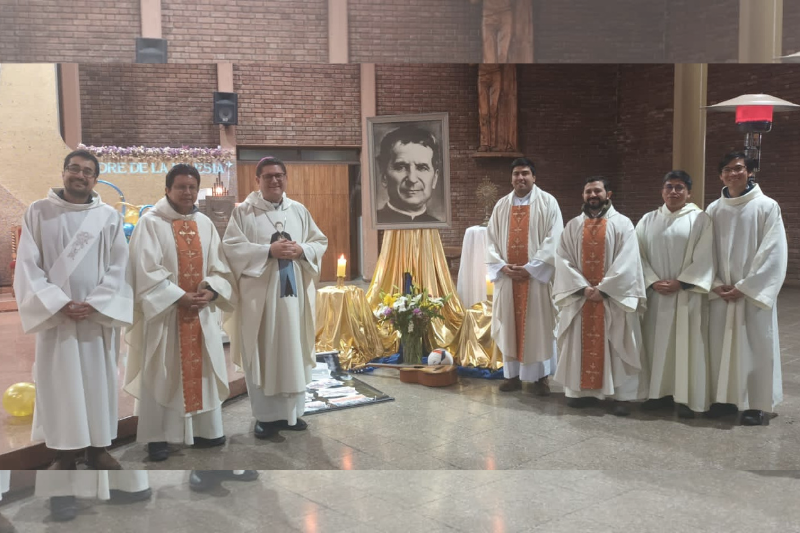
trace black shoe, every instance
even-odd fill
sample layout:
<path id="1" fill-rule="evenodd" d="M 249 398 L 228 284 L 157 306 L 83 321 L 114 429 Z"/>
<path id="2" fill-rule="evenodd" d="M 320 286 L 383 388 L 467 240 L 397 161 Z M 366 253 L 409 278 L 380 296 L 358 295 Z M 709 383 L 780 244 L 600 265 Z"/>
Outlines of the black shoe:
<path id="1" fill-rule="evenodd" d="M 726 416 L 734 415 L 738 412 L 738 408 L 735 404 L 723 403 L 713 403 L 710 407 L 709 411 L 705 415 L 709 418 L 720 418 Z"/>
<path id="2" fill-rule="evenodd" d="M 235 481 L 248 482 L 254 481 L 258 479 L 259 475 L 258 471 L 254 470 L 246 470 L 241 474 L 236 474 L 231 470 L 227 470 L 225 471 L 216 471 L 217 474 L 220 479 Z"/>
<path id="3" fill-rule="evenodd" d="M 593 397 L 580 397 L 578 398 L 567 398 L 567 406 L 574 408 L 585 408 L 590 406 L 596 403 L 597 399 Z"/>
<path id="4" fill-rule="evenodd" d="M 681 404 L 676 404 L 675 407 L 676 413 L 679 418 L 687 419 L 691 419 L 695 418 L 695 412 L 690 409 L 687 405 Z"/>
<path id="5" fill-rule="evenodd" d="M 226 438 L 224 435 L 218 438 L 210 439 L 199 437 L 194 437 L 194 441 L 193 448 L 208 448 L 222 446 L 226 443 Z"/>
<path id="6" fill-rule="evenodd" d="M 763 425 L 766 417 L 764 412 L 760 410 L 745 410 L 742 415 L 741 420 L 742 425 L 749 426 L 759 426 Z"/>
<path id="7" fill-rule="evenodd" d="M 649 399 L 643 402 L 641 405 L 642 410 L 647 411 L 653 411 L 662 409 L 672 407 L 674 402 L 672 396 L 666 396 L 666 397 L 655 399 Z"/>
<path id="8" fill-rule="evenodd" d="M 274 423 L 270 422 L 264 422 L 256 421 L 254 429 L 254 434 L 256 438 L 261 439 L 268 439 L 278 434 L 278 429 Z"/>
<path id="9" fill-rule="evenodd" d="M 615 401 L 612 409 L 612 414 L 615 416 L 630 416 L 631 412 L 628 402 Z"/>
<path id="10" fill-rule="evenodd" d="M 54 521 L 60 522 L 73 520 L 77 514 L 77 504 L 75 496 L 56 496 L 50 498 L 50 504 L 51 516 Z"/>
<path id="11" fill-rule="evenodd" d="M 298 418 L 296 424 L 292 426 L 288 425 L 288 420 L 281 420 L 273 422 L 272 423 L 276 428 L 280 430 L 301 431 L 306 430 L 308 426 L 306 422 L 300 418 Z"/>
<path id="12" fill-rule="evenodd" d="M 202 492 L 211 489 L 219 484 L 220 480 L 215 471 L 204 471 L 192 470 L 190 474 L 189 483 L 190 490 L 197 492 Z"/>
<path id="13" fill-rule="evenodd" d="M 168 442 L 152 442 L 147 444 L 149 460 L 157 462 L 165 461 L 169 455 Z"/>
<path id="14" fill-rule="evenodd" d="M 152 490 L 148 488 L 141 491 L 130 492 L 114 489 L 110 489 L 110 502 L 114 504 L 127 504 L 149 500 L 152 496 Z"/>

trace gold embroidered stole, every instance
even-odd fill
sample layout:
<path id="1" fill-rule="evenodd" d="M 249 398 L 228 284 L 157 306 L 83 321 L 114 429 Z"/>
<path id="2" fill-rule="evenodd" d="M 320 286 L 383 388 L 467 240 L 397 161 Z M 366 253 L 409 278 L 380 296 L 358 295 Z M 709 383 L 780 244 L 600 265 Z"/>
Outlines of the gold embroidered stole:
<path id="1" fill-rule="evenodd" d="M 510 225 L 507 247 L 508 264 L 523 265 L 528 264 L 528 244 L 530 208 L 530 205 L 511 206 Z M 525 328 L 529 286 L 529 280 L 520 281 L 514 280 L 512 285 L 513 289 L 513 299 L 515 322 L 516 344 L 517 351 L 516 358 L 522 363 L 524 356 Z"/>
<path id="2" fill-rule="evenodd" d="M 179 341 L 185 409 L 187 413 L 202 410 L 202 331 L 199 316 L 200 311 L 178 306 Z M 196 221 L 174 220 L 172 224 L 178 255 L 178 286 L 186 292 L 196 292 L 199 284 L 203 278 L 203 265 L 202 248 Z"/>
<path id="3" fill-rule="evenodd" d="M 580 390 L 591 390 L 602 389 L 603 381 L 605 341 L 604 320 L 604 301 L 596 302 L 587 300 L 584 304 L 582 311 L 582 345 Z M 584 221 L 582 247 L 582 271 L 584 276 L 592 286 L 596 287 L 604 278 L 605 241 L 607 218 L 589 219 Z"/>

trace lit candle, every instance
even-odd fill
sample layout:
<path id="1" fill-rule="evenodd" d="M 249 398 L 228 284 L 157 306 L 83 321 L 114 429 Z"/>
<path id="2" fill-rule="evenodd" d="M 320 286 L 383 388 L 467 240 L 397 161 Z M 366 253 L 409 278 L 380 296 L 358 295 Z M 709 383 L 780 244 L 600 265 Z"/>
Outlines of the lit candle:
<path id="1" fill-rule="evenodd" d="M 493 283 L 491 280 L 490 276 L 486 275 L 486 291 L 487 297 L 493 295 Z"/>
<path id="2" fill-rule="evenodd" d="M 346 259 L 345 259 L 343 254 L 342 254 L 337 263 L 337 277 L 345 277 L 346 269 Z"/>

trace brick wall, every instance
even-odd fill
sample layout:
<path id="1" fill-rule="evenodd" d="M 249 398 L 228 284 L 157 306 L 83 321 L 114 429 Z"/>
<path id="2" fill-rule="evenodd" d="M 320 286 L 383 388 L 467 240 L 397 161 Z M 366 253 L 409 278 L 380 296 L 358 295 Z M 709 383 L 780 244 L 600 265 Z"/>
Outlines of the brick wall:
<path id="1" fill-rule="evenodd" d="M 135 58 L 135 37 L 140 34 L 140 13 L 139 0 L 118 0 L 114 2 L 95 0 L 77 0 L 70 2 L 55 0 L 3 0 L 0 10 L 0 60 L 10 62 L 108 62 L 113 61 L 132 62 Z"/>
<path id="2" fill-rule="evenodd" d="M 666 55 L 663 60 L 669 62 L 705 62 L 709 63 L 738 62 L 738 46 L 739 8 L 738 3 L 727 0 L 667 0 L 666 5 Z"/>
<path id="3" fill-rule="evenodd" d="M 657 208 L 663 203 L 660 193 L 662 177 L 671 169 L 672 161 L 674 65 L 624 65 L 620 67 L 619 86 L 619 121 L 616 133 L 617 151 L 620 162 L 619 174 L 613 179 L 615 206 L 635 223 L 647 212 Z"/>
<path id="4" fill-rule="evenodd" d="M 800 112 L 775 113 L 773 131 L 766 134 L 762 143 L 762 163 L 758 181 L 765 194 L 779 201 L 786 226 L 789 246 L 789 261 L 787 281 L 800 282 L 800 198 L 797 194 L 796 181 L 797 169 L 800 165 Z M 796 103 L 800 103 L 800 66 L 796 65 L 709 65 L 708 102 L 714 104 L 743 94 L 763 92 Z M 709 113 L 707 122 L 706 197 L 707 204 L 719 197 L 722 186 L 717 169 L 718 162 L 725 153 L 731 150 L 743 148 L 744 134 L 738 131 L 732 113 Z"/>
<path id="5" fill-rule="evenodd" d="M 403 3 L 392 0 L 348 0 L 351 62 L 368 62 L 433 63 L 438 62 L 459 63 L 480 62 L 482 57 L 481 32 L 481 5 L 473 5 L 467 0 L 407 0 Z"/>
<path id="6" fill-rule="evenodd" d="M 82 138 L 86 145 L 202 146 L 217 146 L 219 142 L 219 126 L 213 123 L 213 93 L 217 88 L 216 65 L 81 64 L 79 69 L 81 92 Z"/>
<path id="7" fill-rule="evenodd" d="M 234 86 L 239 95 L 239 126 L 237 130 L 237 143 L 242 146 L 252 145 L 297 146 L 340 146 L 361 145 L 360 101 L 360 67 L 356 65 L 310 65 L 300 64 L 278 65 L 238 65 L 234 66 Z"/>
<path id="8" fill-rule="evenodd" d="M 163 35 L 169 42 L 169 62 L 202 62 L 228 60 L 243 61 L 281 61 L 328 62 L 328 25 L 327 0 L 235 0 L 228 2 L 217 0 L 162 0 L 162 15 Z"/>

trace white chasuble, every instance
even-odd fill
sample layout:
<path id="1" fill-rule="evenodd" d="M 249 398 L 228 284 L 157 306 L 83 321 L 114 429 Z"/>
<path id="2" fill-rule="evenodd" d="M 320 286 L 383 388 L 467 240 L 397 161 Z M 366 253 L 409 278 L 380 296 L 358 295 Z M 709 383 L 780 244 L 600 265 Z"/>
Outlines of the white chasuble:
<path id="1" fill-rule="evenodd" d="M 199 211 L 184 216 L 175 211 L 165 197 L 139 220 L 131 238 L 131 260 L 129 274 L 135 302 L 134 325 L 126 336 L 129 346 L 124 390 L 137 398 L 136 412 L 139 416 L 137 438 L 138 442 L 182 442 L 191 446 L 195 437 L 210 439 L 222 437 L 221 403 L 229 396 L 228 378 L 219 317 L 220 311 L 232 311 L 235 298 L 233 276 L 222 251 L 221 240 L 214 223 Z M 200 330 L 198 379 L 190 383 L 197 390 L 191 395 L 187 394 L 181 330 L 184 325 L 179 319 L 180 312 L 177 302 L 186 292 L 195 292 L 208 286 L 219 295 L 198 313 Z M 199 254 L 197 265 L 181 266 L 176 238 L 191 238 L 196 251 L 187 250 L 185 254 Z M 193 274 L 186 291 L 179 286 L 180 276 L 186 277 Z M 187 407 L 186 402 L 189 397 L 195 398 L 196 404 Z M 184 229 L 180 222 L 194 222 Z"/>
<path id="2" fill-rule="evenodd" d="M 710 304 L 709 324 L 712 402 L 736 404 L 740 410 L 752 409 L 770 412 L 782 401 L 782 381 L 777 313 L 777 298 L 786 275 L 788 252 L 786 233 L 778 203 L 763 194 L 757 184 L 751 191 L 738 198 L 723 197 L 710 204 L 707 211 L 714 224 L 714 248 L 716 271 L 712 289 L 724 285 L 734 285 L 745 297 L 727 303 L 712 292 L 709 296 Z"/>
<path id="3" fill-rule="evenodd" d="M 0 470 L 0 502 L 2 499 L 2 494 L 9 491 L 10 485 L 10 478 L 11 470 Z"/>
<path id="4" fill-rule="evenodd" d="M 45 199 L 34 202 L 25 213 L 17 260 L 14 286 L 22 325 L 26 333 L 36 333 L 36 350 L 33 377 L 37 389 L 31 440 L 44 440 L 48 448 L 66 450 L 108 446 L 117 434 L 118 412 L 117 362 L 120 328 L 132 322 L 132 293 L 125 276 L 128 259 L 128 246 L 124 235 L 122 216 L 93 193 L 90 204 L 72 204 L 62 199 L 54 188 Z M 85 320 L 76 322 L 59 312 L 70 301 L 89 303 L 96 311 Z"/>
<path id="5" fill-rule="evenodd" d="M 262 422 L 287 419 L 291 425 L 303 412 L 306 385 L 311 382 L 311 371 L 315 365 L 315 298 L 322 257 L 327 247 L 327 238 L 318 228 L 307 209 L 284 195 L 278 207 L 262 198 L 260 191 L 250 194 L 243 203 L 235 208 L 223 239 L 223 248 L 236 279 L 241 297 L 231 320 L 225 322 L 231 341 L 231 354 L 235 363 L 243 367 L 255 416 Z M 270 256 L 270 244 L 281 238 L 294 241 L 303 248 L 303 257 L 293 261 L 279 260 Z"/>
<path id="6" fill-rule="evenodd" d="M 36 471 L 35 496 L 43 498 L 66 496 L 73 496 L 77 498 L 109 500 L 111 489 L 126 492 L 139 492 L 150 488 L 147 470 L 126 470 L 120 471 L 98 470 L 76 470 L 74 471 Z"/>
<path id="7" fill-rule="evenodd" d="M 519 376 L 523 381 L 535 381 L 554 372 L 556 359 L 555 332 L 557 311 L 552 302 L 552 277 L 555 270 L 555 252 L 563 227 L 560 209 L 554 197 L 534 185 L 529 196 L 520 202 L 513 192 L 498 201 L 494 209 L 487 228 L 488 245 L 487 258 L 487 271 L 495 286 L 492 311 L 492 337 L 503 358 L 504 374 L 506 378 Z M 513 281 L 500 271 L 510 261 L 508 246 L 512 208 L 516 205 L 529 205 L 526 268 L 531 275 L 529 280 L 524 324 L 516 324 Z M 518 332 L 523 340 L 522 361 L 518 357 Z"/>
<path id="8" fill-rule="evenodd" d="M 694 412 L 705 412 L 710 406 L 708 363 L 708 295 L 713 279 L 713 259 L 712 255 L 713 237 L 711 220 L 698 206 L 691 203 L 672 213 L 665 205 L 655 211 L 645 214 L 636 227 L 648 297 L 647 308 L 642 321 L 643 346 L 650 372 L 649 398 L 654 399 L 673 396 L 676 403 L 687 405 Z M 677 280 L 683 284 L 681 290 L 664 296 L 650 287 L 660 280 Z"/>
<path id="9" fill-rule="evenodd" d="M 588 218 L 584 213 L 568 222 L 562 234 L 556 255 L 556 268 L 553 291 L 555 303 L 560 309 L 557 334 L 558 352 L 558 364 L 554 380 L 564 386 L 566 397 L 592 396 L 627 401 L 641 399 L 646 395 L 647 374 L 641 353 L 641 330 L 639 312 L 646 307 L 645 289 L 635 231 L 632 222 L 610 206 L 604 216 L 607 220 L 605 226 L 603 277 L 597 287 L 603 294 L 603 322 L 604 334 L 601 347 L 603 364 L 601 380 L 603 386 L 598 389 L 581 389 L 583 345 L 582 311 L 586 300 L 583 290 L 591 285 L 582 272 L 582 249 L 585 222 Z"/>

